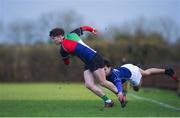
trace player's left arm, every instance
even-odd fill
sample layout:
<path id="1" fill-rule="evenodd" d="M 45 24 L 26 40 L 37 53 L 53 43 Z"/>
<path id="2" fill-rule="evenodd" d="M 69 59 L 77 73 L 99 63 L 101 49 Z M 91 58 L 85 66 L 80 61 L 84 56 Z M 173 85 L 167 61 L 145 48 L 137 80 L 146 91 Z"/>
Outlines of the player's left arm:
<path id="1" fill-rule="evenodd" d="M 75 33 L 79 36 L 83 35 L 84 31 L 88 31 L 91 32 L 96 35 L 97 32 L 95 28 L 88 26 L 82 26 L 70 32 L 71 33 Z"/>
<path id="2" fill-rule="evenodd" d="M 70 60 L 69 55 L 61 46 L 60 53 L 62 57 L 63 62 L 64 60 L 64 64 L 69 65 L 70 64 Z"/>

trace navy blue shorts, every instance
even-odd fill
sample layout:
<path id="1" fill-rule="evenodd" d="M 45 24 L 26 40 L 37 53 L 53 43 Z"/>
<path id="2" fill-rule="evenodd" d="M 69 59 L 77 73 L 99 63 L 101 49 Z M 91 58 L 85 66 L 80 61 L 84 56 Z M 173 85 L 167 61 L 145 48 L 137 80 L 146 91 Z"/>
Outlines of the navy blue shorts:
<path id="1" fill-rule="evenodd" d="M 90 63 L 86 64 L 84 67 L 84 71 L 89 69 L 92 73 L 93 72 L 100 68 L 104 68 L 105 64 L 104 65 L 104 60 L 101 55 L 100 56 L 97 52 L 94 57 L 91 59 Z"/>

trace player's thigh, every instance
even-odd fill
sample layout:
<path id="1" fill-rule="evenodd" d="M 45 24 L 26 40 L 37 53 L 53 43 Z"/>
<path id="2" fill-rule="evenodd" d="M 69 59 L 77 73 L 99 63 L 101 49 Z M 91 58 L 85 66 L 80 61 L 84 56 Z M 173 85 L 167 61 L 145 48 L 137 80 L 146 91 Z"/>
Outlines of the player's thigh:
<path id="1" fill-rule="evenodd" d="M 149 75 L 149 73 L 144 70 L 140 68 L 139 69 L 142 76 L 143 77 L 145 77 Z"/>
<path id="2" fill-rule="evenodd" d="M 99 82 L 105 82 L 106 80 L 106 78 L 104 68 L 100 68 L 95 71 L 93 73 L 96 78 Z"/>
<path id="3" fill-rule="evenodd" d="M 86 86 L 90 86 L 95 85 L 94 79 L 95 80 L 93 73 L 89 70 L 85 70 L 84 73 L 84 78 L 85 84 Z"/>

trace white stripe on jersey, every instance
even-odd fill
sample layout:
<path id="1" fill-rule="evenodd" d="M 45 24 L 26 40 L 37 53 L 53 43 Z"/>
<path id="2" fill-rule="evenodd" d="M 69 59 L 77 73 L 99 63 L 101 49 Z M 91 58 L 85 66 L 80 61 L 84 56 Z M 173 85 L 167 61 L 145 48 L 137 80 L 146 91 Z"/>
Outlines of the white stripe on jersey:
<path id="1" fill-rule="evenodd" d="M 94 52 L 96 53 L 96 51 L 91 48 L 87 45 L 81 40 L 79 40 L 78 43 L 79 43 L 90 49 Z"/>

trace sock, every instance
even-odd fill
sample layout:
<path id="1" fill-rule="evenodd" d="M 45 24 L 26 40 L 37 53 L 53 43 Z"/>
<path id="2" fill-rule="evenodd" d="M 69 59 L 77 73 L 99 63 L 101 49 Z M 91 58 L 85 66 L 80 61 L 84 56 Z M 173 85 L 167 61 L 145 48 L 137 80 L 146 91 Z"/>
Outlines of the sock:
<path id="1" fill-rule="evenodd" d="M 103 97 L 100 98 L 102 98 L 104 102 L 106 102 L 110 100 L 105 94 Z"/>

